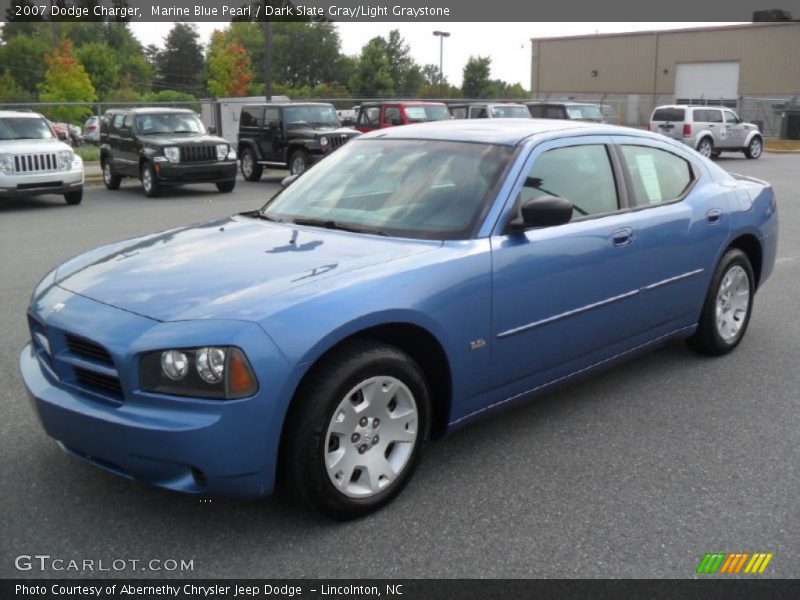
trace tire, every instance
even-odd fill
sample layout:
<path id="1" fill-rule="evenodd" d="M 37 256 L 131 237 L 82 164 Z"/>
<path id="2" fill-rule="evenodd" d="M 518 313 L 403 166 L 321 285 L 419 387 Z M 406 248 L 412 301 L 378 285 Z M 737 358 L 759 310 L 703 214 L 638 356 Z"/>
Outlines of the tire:
<path id="1" fill-rule="evenodd" d="M 118 190 L 120 186 L 122 177 L 116 174 L 114 174 L 110 164 L 107 160 L 104 160 L 101 165 L 103 174 L 103 180 L 106 188 L 110 190 Z"/>
<path id="2" fill-rule="evenodd" d="M 307 153 L 302 150 L 295 150 L 291 155 L 289 161 L 289 169 L 291 175 L 301 175 L 308 167 L 309 162 Z"/>
<path id="3" fill-rule="evenodd" d="M 350 520 L 376 511 L 396 497 L 409 481 L 420 460 L 425 443 L 429 436 L 431 415 L 429 389 L 421 369 L 407 354 L 392 346 L 366 340 L 353 340 L 345 345 L 313 368 L 299 389 L 282 434 L 281 461 L 282 479 L 302 501 L 313 509 L 338 520 Z M 394 391 L 383 396 L 376 386 Z M 378 390 L 378 398 L 369 398 Z"/>
<path id="4" fill-rule="evenodd" d="M 217 188 L 220 193 L 229 193 L 233 191 L 236 183 L 235 180 L 219 182 L 215 183 Z"/>
<path id="5" fill-rule="evenodd" d="M 737 248 L 729 250 L 722 258 L 714 272 L 704 303 L 697 330 L 687 341 L 694 350 L 704 354 L 716 356 L 729 353 L 741 342 L 747 330 L 753 305 L 755 282 L 752 266 L 746 254 Z"/>
<path id="6" fill-rule="evenodd" d="M 155 198 L 161 196 L 161 188 L 151 163 L 146 163 L 142 165 L 140 172 L 140 178 L 146 197 Z"/>
<path id="7" fill-rule="evenodd" d="M 715 148 L 712 152 L 711 157 L 716 159 L 720 157 L 722 153 L 722 150 L 716 149 Z"/>
<path id="8" fill-rule="evenodd" d="M 697 148 L 697 152 L 703 156 L 707 158 L 711 158 L 714 152 L 714 145 L 713 140 L 707 136 L 702 138 L 698 144 Z"/>
<path id="9" fill-rule="evenodd" d="M 64 196 L 65 200 L 68 205 L 77 205 L 82 202 L 83 194 L 83 188 L 75 191 L 65 193 Z"/>
<path id="10" fill-rule="evenodd" d="M 246 148 L 242 154 L 240 164 L 243 177 L 246 181 L 255 182 L 259 181 L 263 172 L 263 166 L 257 163 L 257 158 L 252 149 Z"/>
<path id="11" fill-rule="evenodd" d="M 745 148 L 744 152 L 745 156 L 749 159 L 758 159 L 761 155 L 763 151 L 763 139 L 759 136 L 754 136 L 747 148 Z"/>

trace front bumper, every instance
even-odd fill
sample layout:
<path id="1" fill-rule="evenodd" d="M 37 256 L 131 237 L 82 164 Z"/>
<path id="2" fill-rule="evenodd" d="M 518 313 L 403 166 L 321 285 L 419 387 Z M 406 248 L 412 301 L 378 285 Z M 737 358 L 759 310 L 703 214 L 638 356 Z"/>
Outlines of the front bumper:
<path id="1" fill-rule="evenodd" d="M 159 161 L 155 163 L 155 170 L 159 183 L 164 186 L 197 183 L 215 183 L 234 180 L 237 174 L 237 160 L 226 160 L 225 161 L 194 163 L 171 163 L 167 161 Z"/>
<path id="2" fill-rule="evenodd" d="M 83 161 L 75 161 L 72 168 L 67 171 L 53 171 L 20 175 L 0 176 L 0 197 L 15 198 L 20 198 L 51 194 L 62 195 L 66 193 L 82 189 L 84 181 Z"/>
<path id="3" fill-rule="evenodd" d="M 276 388 L 261 384 L 259 392 L 250 398 L 224 401 L 174 397 L 138 390 L 138 358 L 145 348 L 184 347 L 196 345 L 200 338 L 222 345 L 221 336 L 229 336 L 227 343 L 243 348 L 255 370 L 271 372 L 270 381 L 279 381 L 284 374 L 285 363 L 267 335 L 256 324 L 226 321 L 161 323 L 97 303 L 54 286 L 30 309 L 32 322 L 39 323 L 49 339 L 47 356 L 40 343 L 28 343 L 20 354 L 20 370 L 31 402 L 47 434 L 72 455 L 114 473 L 159 487 L 191 494 L 252 499 L 270 494 L 274 486 L 278 448 L 285 404 L 281 402 Z M 110 402 L 95 390 L 84 387 L 74 376 L 70 366 L 76 359 L 64 341 L 66 331 L 92 340 L 109 350 L 124 393 L 119 402 Z M 43 308 L 64 302 L 64 308 L 48 315 Z M 128 342 L 119 341 L 123 331 Z M 89 332 L 82 323 L 91 323 Z"/>

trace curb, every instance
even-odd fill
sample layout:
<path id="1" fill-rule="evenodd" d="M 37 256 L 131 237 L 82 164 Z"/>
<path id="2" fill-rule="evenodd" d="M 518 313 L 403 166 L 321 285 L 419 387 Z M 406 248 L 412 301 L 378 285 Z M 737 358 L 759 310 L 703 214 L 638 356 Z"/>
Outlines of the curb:
<path id="1" fill-rule="evenodd" d="M 768 153 L 783 154 L 800 154 L 800 150 L 773 149 L 769 149 L 765 147 L 763 151 Z"/>

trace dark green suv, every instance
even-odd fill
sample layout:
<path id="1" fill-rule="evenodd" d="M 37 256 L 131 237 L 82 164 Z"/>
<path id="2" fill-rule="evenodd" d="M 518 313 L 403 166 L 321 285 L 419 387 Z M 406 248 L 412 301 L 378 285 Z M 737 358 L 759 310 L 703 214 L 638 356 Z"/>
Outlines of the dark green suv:
<path id="1" fill-rule="evenodd" d="M 318 161 L 360 134 L 354 129 L 342 127 L 333 105 L 324 103 L 289 103 L 247 105 L 242 108 L 239 123 L 238 147 L 243 177 L 249 181 L 259 181 L 265 166 L 276 168 L 288 168 L 293 176 L 302 173 L 312 164 Z"/>
<path id="2" fill-rule="evenodd" d="M 187 109 L 165 108 L 138 108 L 108 111 L 102 120 L 100 139 L 101 164 L 105 186 L 112 191 L 118 189 L 123 177 L 139 178 L 148 197 L 158 197 L 163 187 L 197 183 L 214 183 L 220 192 L 227 193 L 234 190 L 237 172 L 236 154 L 225 139 L 209 134 L 197 114 Z"/>

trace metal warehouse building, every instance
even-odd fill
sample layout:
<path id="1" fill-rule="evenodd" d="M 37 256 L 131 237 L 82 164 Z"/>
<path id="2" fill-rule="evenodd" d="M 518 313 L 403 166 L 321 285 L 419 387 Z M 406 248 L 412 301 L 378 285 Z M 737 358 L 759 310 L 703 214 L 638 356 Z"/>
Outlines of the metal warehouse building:
<path id="1" fill-rule="evenodd" d="M 780 115 L 787 102 L 797 101 L 800 91 L 800 20 L 695 29 L 687 29 L 555 38 L 532 38 L 531 87 L 533 98 L 585 100 L 607 104 L 615 108 L 620 123 L 639 125 L 646 123 L 653 106 L 675 102 L 682 103 L 722 104 L 739 109 L 744 117 L 761 123 L 767 130 L 779 127 Z"/>

